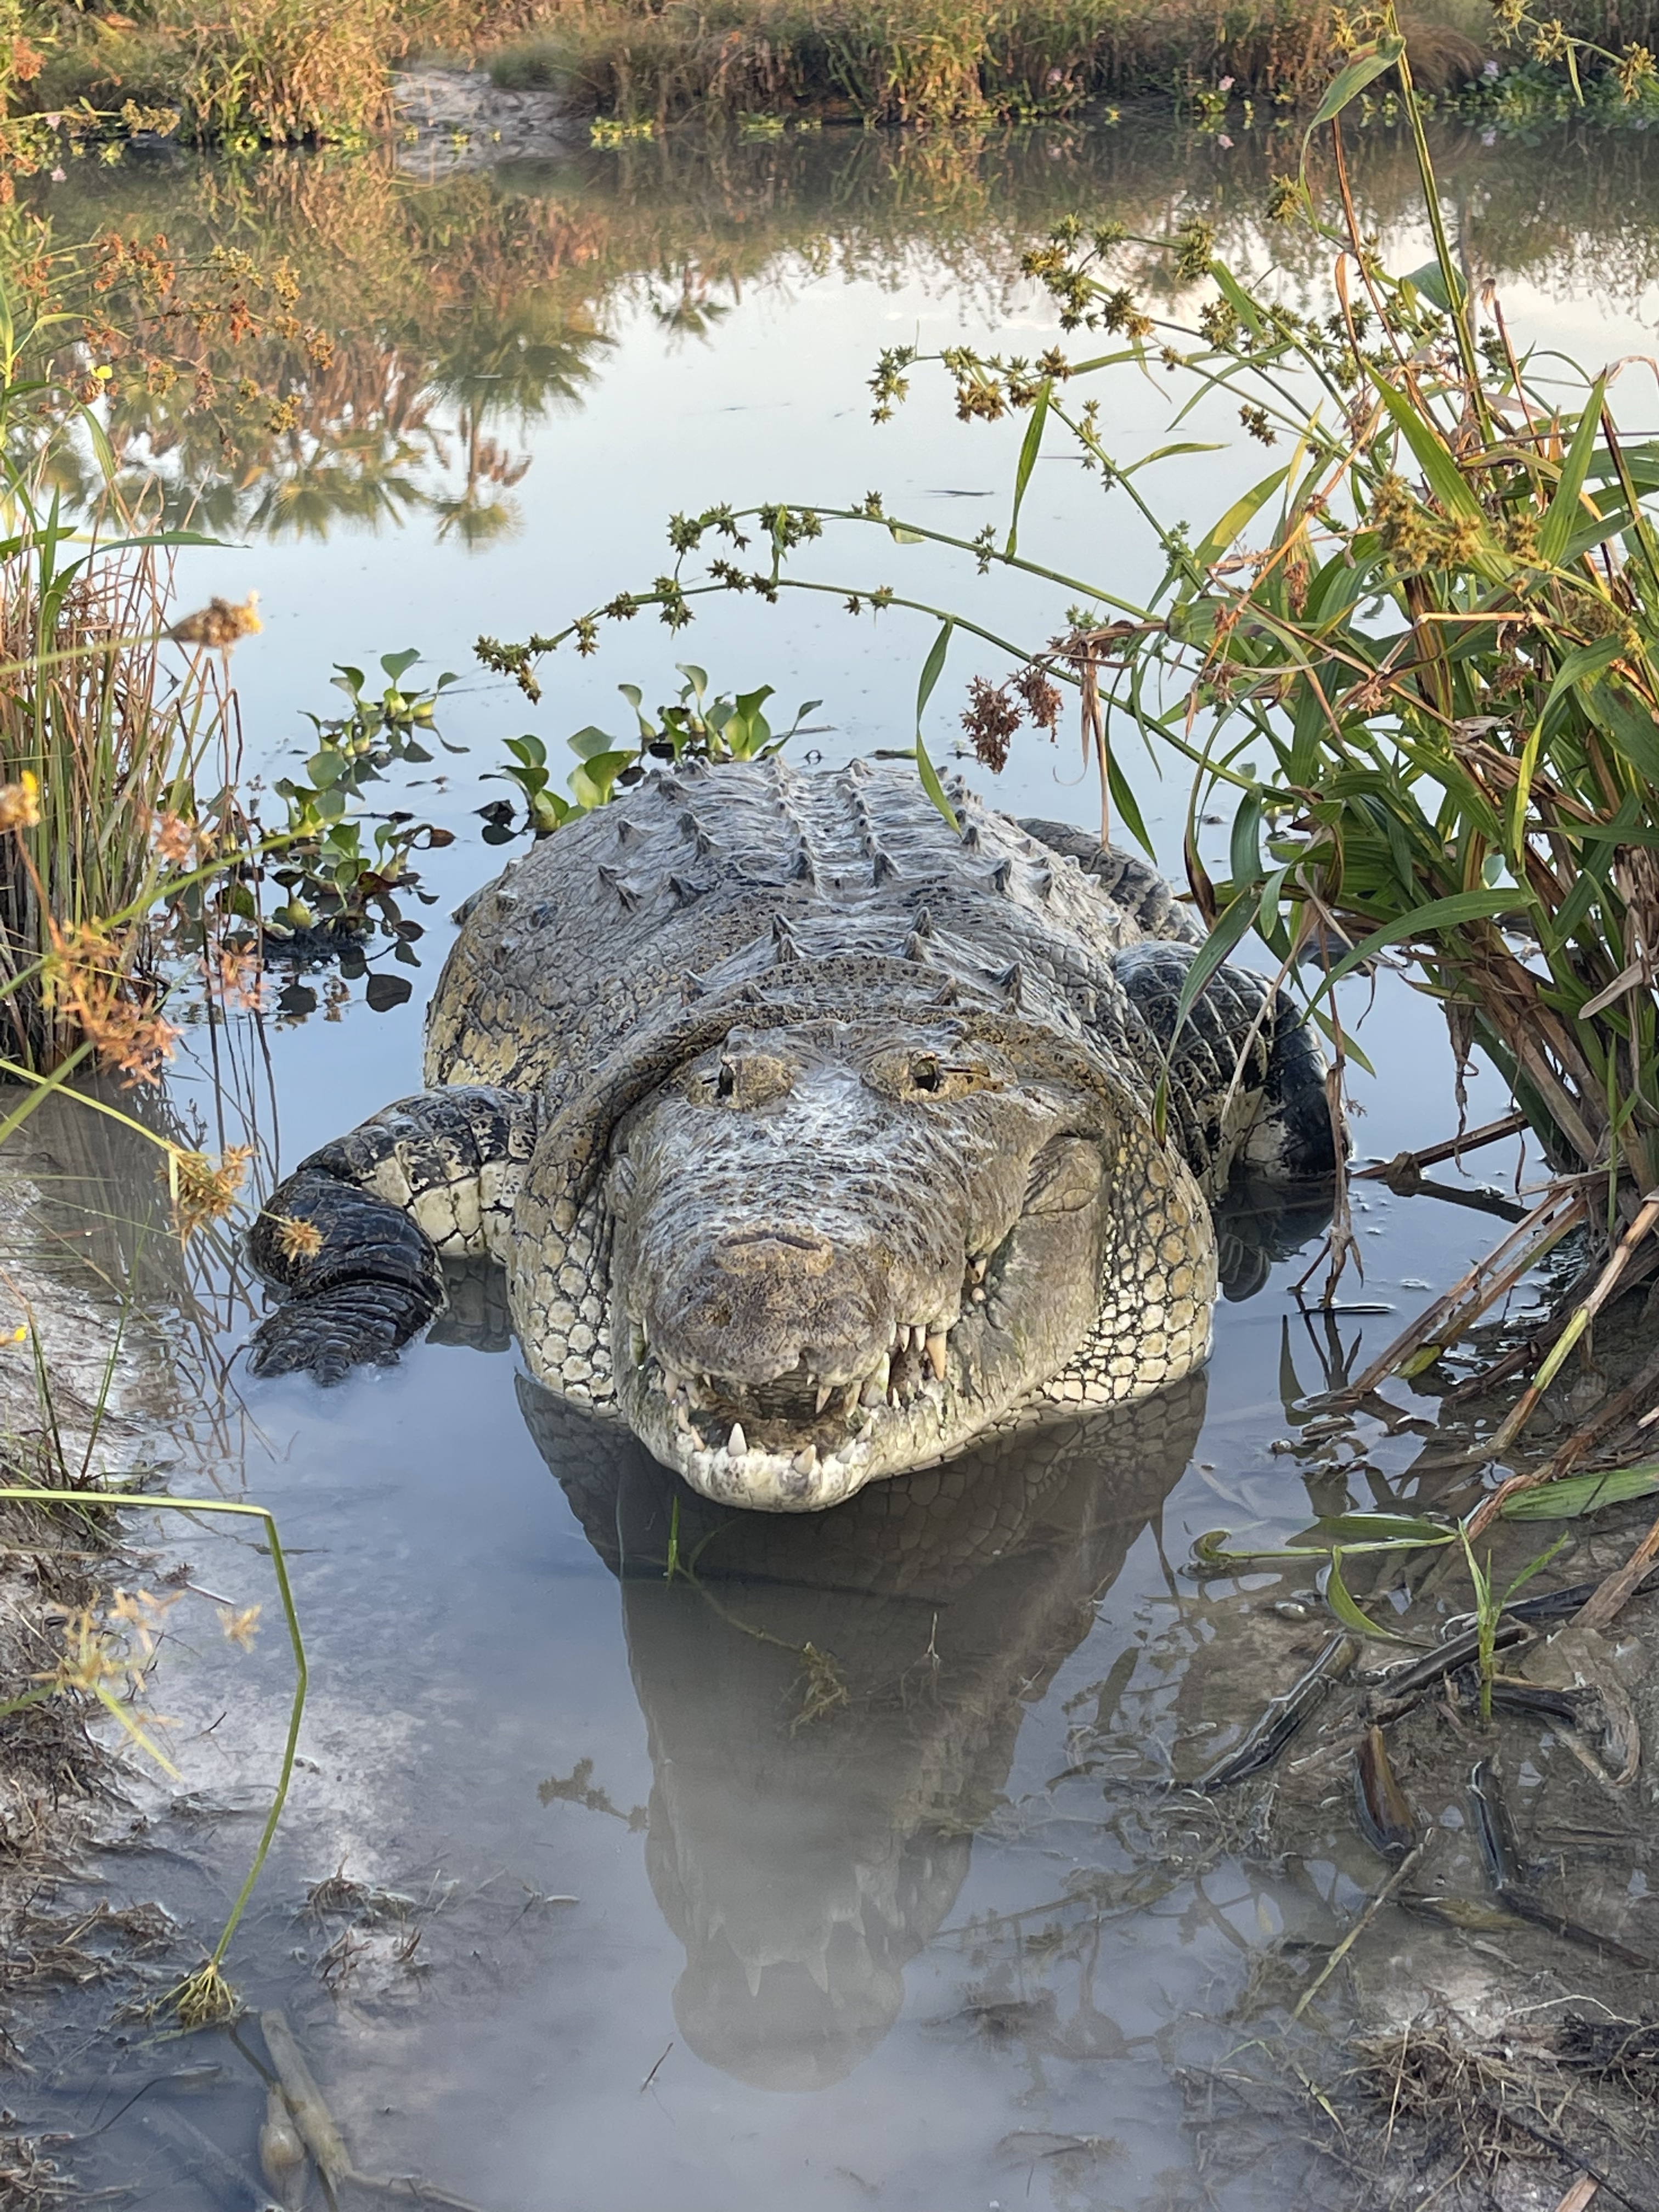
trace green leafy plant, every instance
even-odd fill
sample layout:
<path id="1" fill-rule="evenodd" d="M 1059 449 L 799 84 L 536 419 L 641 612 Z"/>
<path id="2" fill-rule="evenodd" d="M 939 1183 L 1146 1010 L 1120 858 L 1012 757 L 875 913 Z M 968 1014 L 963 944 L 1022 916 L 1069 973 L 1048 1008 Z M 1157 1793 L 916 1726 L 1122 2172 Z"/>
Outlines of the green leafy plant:
<path id="1" fill-rule="evenodd" d="M 429 688 L 408 686 L 404 681 L 421 657 L 413 648 L 380 657 L 386 684 L 377 695 L 368 691 L 363 670 L 340 663 L 332 680 L 349 701 L 347 714 L 330 720 L 307 714 L 316 735 L 315 747 L 305 762 L 305 776 L 279 778 L 272 787 L 287 806 L 286 822 L 276 837 L 282 856 L 269 875 L 286 895 L 266 924 L 279 937 L 321 932 L 347 941 L 367 934 L 376 924 L 403 949 L 422 933 L 421 926 L 404 916 L 394 894 L 402 888 L 427 902 L 410 865 L 412 854 L 453 843 L 453 833 L 398 811 L 372 823 L 362 810 L 365 787 L 384 781 L 396 769 L 431 763 L 427 737 L 459 753 L 437 734 L 434 716 L 442 693 L 458 679 L 446 672 Z"/>
<path id="2" fill-rule="evenodd" d="M 685 680 L 674 703 L 658 708 L 654 720 L 643 711 L 641 690 L 629 683 L 617 687 L 636 717 L 637 731 L 632 744 L 589 725 L 566 740 L 577 762 L 568 780 L 568 799 L 553 788 L 544 743 L 532 734 L 507 741 L 511 763 L 491 775 L 514 785 L 522 798 L 526 818 L 518 824 L 511 801 L 496 801 L 479 810 L 485 821 L 484 842 L 499 845 L 527 830 L 538 836 L 548 835 L 572 818 L 608 803 L 617 790 L 640 782 L 651 759 L 673 763 L 690 759 L 714 763 L 767 758 L 801 732 L 805 717 L 823 703 L 816 700 L 802 702 L 788 728 L 775 732 L 763 709 L 775 691 L 769 684 L 743 694 L 708 696 L 707 672 L 693 664 L 676 664 Z"/>
<path id="3" fill-rule="evenodd" d="M 1478 1643 L 1477 1665 L 1480 1716 L 1483 1725 L 1491 1724 L 1497 1632 L 1504 1610 L 1525 1583 L 1553 1559 L 1566 1540 L 1565 1535 L 1528 1564 L 1498 1595 L 1492 1583 L 1490 1553 L 1484 1568 L 1477 1559 L 1467 1531 L 1459 1531 L 1475 1601 L 1475 1622 Z"/>

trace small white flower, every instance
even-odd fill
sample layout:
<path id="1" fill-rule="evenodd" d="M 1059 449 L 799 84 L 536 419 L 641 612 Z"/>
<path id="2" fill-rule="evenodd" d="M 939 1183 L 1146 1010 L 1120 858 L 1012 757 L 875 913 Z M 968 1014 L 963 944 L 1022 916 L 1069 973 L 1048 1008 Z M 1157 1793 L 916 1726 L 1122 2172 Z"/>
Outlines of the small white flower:
<path id="1" fill-rule="evenodd" d="M 53 169 L 51 173 L 51 180 L 54 183 L 66 181 L 66 172 L 60 167 Z"/>
<path id="2" fill-rule="evenodd" d="M 1234 77 L 1227 75 L 1218 81 L 1218 88 L 1224 93 L 1228 93 L 1232 89 L 1235 82 Z"/>
<path id="3" fill-rule="evenodd" d="M 1489 147 L 1495 145 L 1498 134 L 1494 129 L 1488 128 L 1480 132 L 1480 142 L 1483 146 Z"/>
<path id="4" fill-rule="evenodd" d="M 1485 78 L 1490 81 L 1497 79 L 1500 74 L 1500 64 L 1495 59 L 1489 59 L 1485 64 L 1483 72 Z"/>
<path id="5" fill-rule="evenodd" d="M 1224 133 L 1218 135 L 1218 143 L 1223 149 L 1231 149 L 1234 143 L 1230 136 Z"/>

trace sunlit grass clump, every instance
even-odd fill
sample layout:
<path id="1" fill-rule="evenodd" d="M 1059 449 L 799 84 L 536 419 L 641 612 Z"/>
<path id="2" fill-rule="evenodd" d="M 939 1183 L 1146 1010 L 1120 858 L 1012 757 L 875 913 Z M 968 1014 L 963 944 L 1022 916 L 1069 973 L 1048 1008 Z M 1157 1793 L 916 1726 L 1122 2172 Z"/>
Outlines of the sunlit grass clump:
<path id="1" fill-rule="evenodd" d="M 497 80 L 507 85 L 550 84 L 567 92 L 578 105 L 617 117 L 667 117 L 695 111 L 734 117 L 778 111 L 830 109 L 881 123 L 940 123 L 1064 112 L 1090 98 L 1232 77 L 1239 86 L 1292 101 L 1321 81 L 1331 48 L 1331 10 L 1305 0 L 1250 0 L 1218 11 L 1182 0 L 1164 7 L 1148 0 L 672 0 L 655 7 L 629 0 L 576 0 L 492 63 Z"/>

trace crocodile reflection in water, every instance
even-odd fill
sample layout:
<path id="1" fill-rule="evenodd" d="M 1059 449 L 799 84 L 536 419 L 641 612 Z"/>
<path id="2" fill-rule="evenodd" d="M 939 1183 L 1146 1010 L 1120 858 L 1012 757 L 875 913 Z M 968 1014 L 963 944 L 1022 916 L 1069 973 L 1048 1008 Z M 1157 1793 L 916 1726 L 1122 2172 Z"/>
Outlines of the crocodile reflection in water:
<path id="1" fill-rule="evenodd" d="M 1201 1421 L 1206 1382 L 1200 1374 L 1138 1407 L 1013 1436 L 941 1468 L 878 1485 L 834 1512 L 806 1520 L 726 1512 L 681 1485 L 636 1445 L 600 1439 L 527 1378 L 519 1385 L 527 1423 L 597 1551 L 619 1577 L 631 1668 L 648 1732 L 653 1771 L 646 1854 L 654 1894 L 687 1956 L 674 2007 L 684 2038 L 703 2058 L 755 2086 L 798 2091 L 833 2084 L 875 2050 L 901 2011 L 903 1966 L 935 1936 L 967 1874 L 973 1832 L 994 1809 L 1009 1774 L 1020 1722 L 1094 1624 L 1096 1605 L 1190 1458 Z M 672 1530 L 696 1579 L 664 1579 Z"/>
<path id="2" fill-rule="evenodd" d="M 681 1485 L 632 1440 L 586 1421 L 524 1376 L 518 1384 L 526 1421 L 595 1550 L 619 1579 L 629 1656 L 653 1764 L 646 1852 L 654 1894 L 687 1955 L 674 2006 L 684 2039 L 707 2061 L 756 2086 L 798 2090 L 830 2086 L 877 2049 L 903 2004 L 902 1970 L 943 1925 L 968 1872 L 973 1833 L 994 1811 L 1006 1784 L 1021 1720 L 1093 1626 L 1097 1604 L 1192 1457 L 1203 1416 L 1203 1372 L 1138 1407 L 1012 1433 L 944 1467 L 878 1484 L 835 1510 L 803 1519 L 725 1511 Z M 1224 1293 L 1243 1300 L 1326 1224 L 1322 1203 L 1239 1182 L 1217 1206 Z M 500 1271 L 476 1267 L 446 1270 L 449 1304 L 431 1336 L 502 1350 L 512 1337 Z M 672 1534 L 696 1581 L 664 1579 Z"/>

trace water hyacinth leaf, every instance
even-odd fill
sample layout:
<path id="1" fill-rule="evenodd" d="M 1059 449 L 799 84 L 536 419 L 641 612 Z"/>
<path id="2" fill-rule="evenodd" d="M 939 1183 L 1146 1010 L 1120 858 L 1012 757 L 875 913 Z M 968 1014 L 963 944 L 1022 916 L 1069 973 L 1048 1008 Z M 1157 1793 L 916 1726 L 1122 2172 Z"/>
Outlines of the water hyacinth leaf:
<path id="1" fill-rule="evenodd" d="M 1414 1640 L 1394 1630 L 1378 1626 L 1367 1616 L 1348 1590 L 1341 1573 L 1342 1547 L 1334 1547 L 1324 1590 L 1325 1601 L 1336 1618 L 1356 1634 L 1369 1638 L 1409 1644 Z"/>
<path id="2" fill-rule="evenodd" d="M 1502 1518 L 1522 1522 L 1575 1519 L 1601 1507 L 1642 1498 L 1659 1492 L 1659 1462 L 1650 1462 L 1623 1468 L 1559 1478 L 1528 1491 L 1517 1492 L 1501 1507 Z"/>
<path id="3" fill-rule="evenodd" d="M 397 684 L 401 678 L 421 657 L 416 648 L 409 648 L 398 653 L 380 656 L 380 666 L 393 684 Z"/>
<path id="4" fill-rule="evenodd" d="M 407 977 L 378 970 L 369 974 L 365 988 L 365 1000 L 371 1010 L 379 1012 L 387 1012 L 407 1001 L 412 994 L 413 985 Z"/>
<path id="5" fill-rule="evenodd" d="M 572 773 L 568 783 L 574 794 L 584 807 L 592 810 L 608 804 L 617 775 L 635 760 L 633 752 L 613 750 L 597 753 L 583 760 Z"/>
<path id="6" fill-rule="evenodd" d="M 587 726 L 570 737 L 567 741 L 568 746 L 580 762 L 589 762 L 617 750 L 617 740 L 595 726 Z"/>

